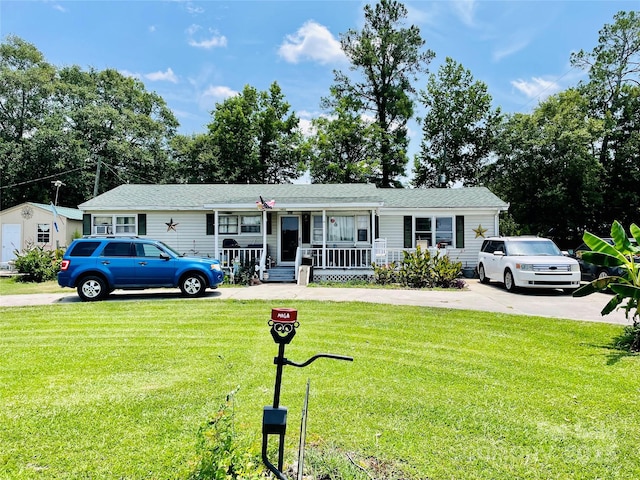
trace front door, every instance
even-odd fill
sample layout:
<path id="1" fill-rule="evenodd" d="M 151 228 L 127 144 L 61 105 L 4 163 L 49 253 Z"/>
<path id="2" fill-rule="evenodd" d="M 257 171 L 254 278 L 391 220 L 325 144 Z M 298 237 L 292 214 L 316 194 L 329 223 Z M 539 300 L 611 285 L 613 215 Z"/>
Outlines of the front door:
<path id="1" fill-rule="evenodd" d="M 279 263 L 294 263 L 297 250 L 299 245 L 300 231 L 300 216 L 280 216 L 280 236 Z"/>

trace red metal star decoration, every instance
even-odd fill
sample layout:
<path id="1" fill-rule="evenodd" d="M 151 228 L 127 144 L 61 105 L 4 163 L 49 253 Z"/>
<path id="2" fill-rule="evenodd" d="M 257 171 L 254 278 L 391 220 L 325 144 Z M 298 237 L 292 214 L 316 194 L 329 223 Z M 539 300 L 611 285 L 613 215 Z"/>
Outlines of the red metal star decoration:
<path id="1" fill-rule="evenodd" d="M 174 223 L 172 218 L 171 217 L 170 222 L 165 223 L 167 226 L 167 232 L 172 231 L 170 230 L 177 231 L 176 228 L 179 223 Z"/>

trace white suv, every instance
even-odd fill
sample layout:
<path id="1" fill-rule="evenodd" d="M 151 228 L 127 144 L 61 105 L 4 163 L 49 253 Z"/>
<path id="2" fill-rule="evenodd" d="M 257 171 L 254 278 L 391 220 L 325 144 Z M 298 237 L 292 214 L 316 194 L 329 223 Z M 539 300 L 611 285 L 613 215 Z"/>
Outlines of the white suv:
<path id="1" fill-rule="evenodd" d="M 518 237 L 492 237 L 485 239 L 482 245 L 478 260 L 478 273 L 481 283 L 487 283 L 492 280 L 504 283 L 506 289 L 511 292 L 520 287 L 533 288 L 560 288 L 567 292 L 571 292 L 580 286 L 581 275 L 579 264 L 575 259 L 565 256 L 551 239 L 530 236 Z"/>

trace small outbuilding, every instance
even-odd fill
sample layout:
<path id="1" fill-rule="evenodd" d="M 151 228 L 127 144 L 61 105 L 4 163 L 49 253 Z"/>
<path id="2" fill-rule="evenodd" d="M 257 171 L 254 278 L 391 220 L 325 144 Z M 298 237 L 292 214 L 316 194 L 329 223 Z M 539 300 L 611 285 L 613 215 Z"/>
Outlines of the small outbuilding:
<path id="1" fill-rule="evenodd" d="M 16 253 L 34 246 L 38 246 L 48 250 L 59 248 L 66 248 L 74 237 L 82 236 L 82 211 L 77 209 L 31 202 L 27 202 L 0 211 L 0 240 L 2 248 L 0 261 L 4 266 L 16 258 Z"/>

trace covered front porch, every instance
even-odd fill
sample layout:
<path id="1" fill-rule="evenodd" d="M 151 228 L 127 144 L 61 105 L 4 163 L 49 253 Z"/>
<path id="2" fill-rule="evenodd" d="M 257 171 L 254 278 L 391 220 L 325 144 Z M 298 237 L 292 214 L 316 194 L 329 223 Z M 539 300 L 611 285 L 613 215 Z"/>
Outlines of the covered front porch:
<path id="1" fill-rule="evenodd" d="M 291 271 L 290 281 L 297 281 L 301 265 L 313 267 L 314 277 L 325 271 L 345 272 L 348 276 L 369 276 L 373 274 L 371 263 L 387 263 L 394 253 L 387 249 L 385 240 L 377 238 L 377 218 L 379 201 L 342 207 L 334 205 L 331 209 L 297 205 L 258 206 L 258 210 L 248 208 L 211 205 L 211 229 L 215 232 L 214 238 L 216 257 L 230 276 L 237 275 L 240 268 L 250 266 L 255 269 L 257 277 L 262 281 L 274 281 L 276 271 Z"/>

